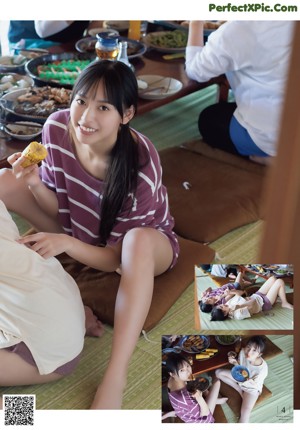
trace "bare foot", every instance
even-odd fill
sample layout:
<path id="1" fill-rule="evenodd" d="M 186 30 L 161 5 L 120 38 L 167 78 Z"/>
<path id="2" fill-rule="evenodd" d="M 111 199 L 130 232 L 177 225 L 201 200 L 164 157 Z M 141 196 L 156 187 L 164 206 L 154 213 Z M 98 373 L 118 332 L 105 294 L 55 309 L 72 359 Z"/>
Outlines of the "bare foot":
<path id="1" fill-rule="evenodd" d="M 104 327 L 100 320 L 93 314 L 92 310 L 88 306 L 84 306 L 85 312 L 85 316 L 86 320 L 85 321 L 86 335 L 89 336 L 97 337 L 101 337 L 104 332 Z"/>
<path id="2" fill-rule="evenodd" d="M 226 397 L 220 397 L 222 398 L 218 398 L 216 402 L 216 404 L 221 404 L 219 405 L 225 404 L 228 400 L 228 398 Z"/>
<path id="3" fill-rule="evenodd" d="M 294 308 L 293 305 L 287 302 L 283 302 L 281 305 L 282 309 L 283 308 L 293 309 Z"/>

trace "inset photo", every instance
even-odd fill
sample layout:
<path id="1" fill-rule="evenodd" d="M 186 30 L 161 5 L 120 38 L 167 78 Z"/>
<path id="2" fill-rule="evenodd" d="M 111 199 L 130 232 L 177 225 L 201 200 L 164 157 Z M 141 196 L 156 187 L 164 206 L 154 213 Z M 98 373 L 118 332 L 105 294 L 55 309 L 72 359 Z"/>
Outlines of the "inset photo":
<path id="1" fill-rule="evenodd" d="M 293 423 L 293 376 L 294 372 L 293 359 L 293 336 L 281 334 L 260 334 L 261 332 L 223 334 L 207 332 L 202 332 L 198 335 L 167 335 L 162 337 L 162 423 Z"/>
<path id="2" fill-rule="evenodd" d="M 293 295 L 294 277 L 293 266 L 288 264 L 272 265 L 240 265 L 234 264 L 226 265 L 215 264 L 211 265 L 195 266 L 195 326 L 197 330 L 251 330 L 293 330 Z"/>

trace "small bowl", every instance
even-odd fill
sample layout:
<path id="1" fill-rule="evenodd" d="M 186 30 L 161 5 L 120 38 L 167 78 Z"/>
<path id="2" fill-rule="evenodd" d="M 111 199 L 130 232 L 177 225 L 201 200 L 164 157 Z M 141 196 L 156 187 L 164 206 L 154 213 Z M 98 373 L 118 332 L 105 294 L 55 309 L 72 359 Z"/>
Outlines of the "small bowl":
<path id="1" fill-rule="evenodd" d="M 25 56 L 21 55 L 7 55 L 5 56 L 0 56 L 0 72 L 3 73 L 11 72 L 18 73 L 23 73 L 25 65 L 28 60 Z"/>
<path id="2" fill-rule="evenodd" d="M 17 121 L 19 122 L 14 122 L 6 124 L 4 127 L 4 131 L 10 136 L 16 139 L 23 140 L 30 140 L 34 139 L 41 134 L 42 130 L 42 128 L 41 124 L 35 122 L 21 121 Z"/>

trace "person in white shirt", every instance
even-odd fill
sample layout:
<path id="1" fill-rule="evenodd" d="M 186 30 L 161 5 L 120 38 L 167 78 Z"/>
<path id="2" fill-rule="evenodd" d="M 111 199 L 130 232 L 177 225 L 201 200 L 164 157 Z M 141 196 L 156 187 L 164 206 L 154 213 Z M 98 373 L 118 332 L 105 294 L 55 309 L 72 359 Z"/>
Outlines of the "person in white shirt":
<path id="1" fill-rule="evenodd" d="M 284 282 L 282 279 L 278 279 L 274 276 L 271 276 L 259 289 L 258 291 L 254 293 L 249 297 L 245 298 L 241 297 L 243 291 L 231 290 L 227 295 L 225 299 L 225 303 L 214 307 L 211 312 L 211 321 L 221 321 L 230 318 L 240 320 L 247 318 L 250 318 L 255 314 L 265 311 L 271 310 L 278 297 L 281 302 L 281 307 L 293 310 L 293 305 L 287 301 Z"/>
<path id="2" fill-rule="evenodd" d="M 293 35 L 294 23 L 290 21 L 229 21 L 222 25 L 209 36 L 205 46 L 203 39 L 203 21 L 190 21 L 188 41 L 186 52 L 186 72 L 188 77 L 199 82 L 203 82 L 220 75 L 225 74 L 233 93 L 235 101 L 231 103 L 219 103 L 209 106 L 201 112 L 198 123 L 200 133 L 204 141 L 211 146 L 236 154 L 249 157 L 254 161 L 267 164 L 276 153 L 276 148 L 280 123 L 281 112 L 284 100 Z"/>
<path id="3" fill-rule="evenodd" d="M 29 247 L 18 242 L 20 237 L 17 227 L 2 201 L 0 200 L 0 349 L 0 386 L 29 385 L 54 381 L 73 372 L 79 361 L 84 342 L 84 337 L 86 332 L 84 308 L 78 287 L 74 280 L 63 268 L 56 258 L 45 259 Z"/>
<path id="4" fill-rule="evenodd" d="M 263 337 L 259 336 L 253 336 L 248 340 L 246 346 L 239 351 L 238 360 L 233 357 L 228 358 L 229 363 L 235 365 L 240 365 L 246 367 L 250 376 L 241 382 L 236 381 L 231 374 L 231 369 L 217 369 L 215 373 L 217 378 L 235 389 L 239 393 L 242 398 L 242 403 L 239 421 L 241 423 L 249 423 L 251 412 L 263 388 L 264 381 L 268 374 L 268 366 L 266 362 L 262 357 L 263 352 L 265 348 L 265 341 Z"/>

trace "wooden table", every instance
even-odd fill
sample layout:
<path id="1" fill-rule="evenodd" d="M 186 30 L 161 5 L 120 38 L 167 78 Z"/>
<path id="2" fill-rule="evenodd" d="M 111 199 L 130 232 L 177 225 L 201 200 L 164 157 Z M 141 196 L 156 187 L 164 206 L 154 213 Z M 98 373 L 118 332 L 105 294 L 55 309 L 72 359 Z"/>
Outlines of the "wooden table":
<path id="1" fill-rule="evenodd" d="M 188 78 L 184 70 L 185 62 L 184 58 L 168 60 L 163 59 L 163 54 L 152 50 L 146 52 L 143 56 L 132 59 L 131 61 L 135 69 L 136 76 L 153 74 L 160 75 L 177 79 L 181 81 L 183 85 L 181 90 L 177 93 L 163 99 L 155 100 L 149 100 L 139 99 L 138 106 L 137 115 L 141 115 L 197 91 L 212 85 L 217 84 L 219 88 L 219 101 L 223 101 L 227 100 L 229 86 L 225 76 L 223 75 L 215 78 L 203 83 L 199 83 Z M 0 168 L 9 166 L 6 160 L 8 156 L 17 151 L 23 151 L 28 142 L 13 140 L 9 140 L 4 137 L 0 137 Z M 74 44 L 66 44 L 52 47 L 49 51 L 56 54 L 74 51 Z"/>
<path id="2" fill-rule="evenodd" d="M 266 280 L 272 276 L 273 276 L 272 271 L 265 273 L 261 273 L 245 266 L 243 266 L 243 267 L 246 273 L 247 272 L 256 275 Z M 281 279 L 293 289 L 294 285 L 293 279 L 294 281 L 294 276 L 292 275 L 282 275 L 276 276 L 278 275 L 274 274 L 277 278 Z"/>

